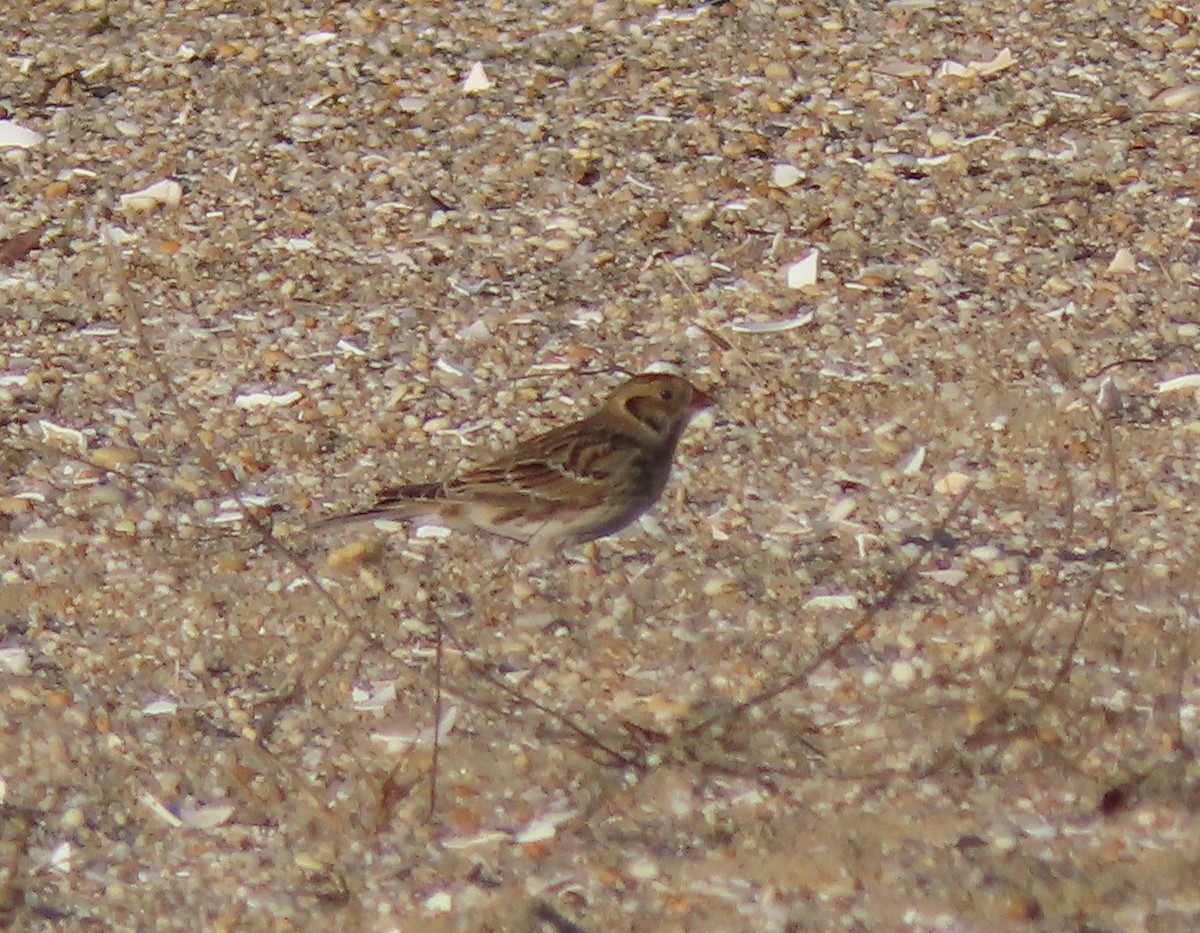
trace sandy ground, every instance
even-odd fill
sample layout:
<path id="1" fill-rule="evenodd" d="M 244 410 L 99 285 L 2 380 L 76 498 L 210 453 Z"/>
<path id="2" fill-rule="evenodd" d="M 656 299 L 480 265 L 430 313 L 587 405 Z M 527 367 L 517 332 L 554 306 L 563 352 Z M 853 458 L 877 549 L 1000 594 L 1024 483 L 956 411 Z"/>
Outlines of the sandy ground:
<path id="1" fill-rule="evenodd" d="M 11 4 L 0 16 L 0 115 L 41 136 L 0 150 L 0 916 L 26 930 L 1190 930 L 1200 926 L 1197 763 L 1197 384 L 1200 152 L 1196 10 L 1170 4 L 720 3 L 63 3 Z M 547 556 L 473 537 L 312 531 L 315 518 L 360 506 L 396 479 L 425 480 L 584 411 L 624 377 L 653 364 L 672 364 L 720 397 L 720 409 L 686 434 L 669 490 L 652 514 L 617 536 Z M 166 179 L 178 190 L 127 198 Z"/>

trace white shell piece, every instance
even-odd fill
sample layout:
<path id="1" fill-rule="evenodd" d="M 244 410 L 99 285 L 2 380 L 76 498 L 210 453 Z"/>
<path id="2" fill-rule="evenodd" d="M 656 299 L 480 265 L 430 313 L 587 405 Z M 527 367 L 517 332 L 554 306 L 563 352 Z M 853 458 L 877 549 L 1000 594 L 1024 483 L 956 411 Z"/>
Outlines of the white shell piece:
<path id="1" fill-rule="evenodd" d="M 11 120 L 0 120 L 0 149 L 9 148 L 30 148 L 39 144 L 44 140 L 43 136 L 35 131 L 22 126 Z"/>
<path id="2" fill-rule="evenodd" d="M 472 66 L 462 86 L 462 90 L 466 93 L 478 93 L 489 89 L 495 85 L 487 75 L 482 63 L 476 62 Z"/>
<path id="3" fill-rule="evenodd" d="M 140 190 L 120 195 L 120 204 L 123 209 L 138 211 L 148 210 L 161 204 L 170 207 L 178 207 L 182 197 L 182 187 L 177 181 L 167 179 L 152 184 Z"/>

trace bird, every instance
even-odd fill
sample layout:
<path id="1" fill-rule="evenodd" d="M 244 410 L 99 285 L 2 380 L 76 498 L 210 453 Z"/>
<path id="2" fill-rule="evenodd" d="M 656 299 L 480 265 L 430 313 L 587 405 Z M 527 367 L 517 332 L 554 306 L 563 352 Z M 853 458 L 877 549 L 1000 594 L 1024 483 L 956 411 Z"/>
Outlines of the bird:
<path id="1" fill-rule="evenodd" d="M 385 520 L 419 519 L 452 528 L 482 531 L 539 548 L 587 542 L 620 531 L 654 505 L 666 487 L 678 441 L 694 415 L 716 404 L 714 398 L 682 377 L 666 373 L 642 373 L 619 385 L 600 406 L 583 419 L 525 440 L 483 465 L 465 470 L 440 481 L 406 484 L 384 489 L 372 507 L 324 520 L 322 526 Z"/>

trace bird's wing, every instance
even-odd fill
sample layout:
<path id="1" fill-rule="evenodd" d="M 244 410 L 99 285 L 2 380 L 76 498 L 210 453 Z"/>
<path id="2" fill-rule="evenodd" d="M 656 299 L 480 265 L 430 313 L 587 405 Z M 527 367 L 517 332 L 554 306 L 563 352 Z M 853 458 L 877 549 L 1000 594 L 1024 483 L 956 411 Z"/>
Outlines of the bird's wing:
<path id="1" fill-rule="evenodd" d="M 466 471 L 446 484 L 446 496 L 455 499 L 482 499 L 497 500 L 532 499 L 573 502 L 583 504 L 625 494 L 630 481 L 639 473 L 637 463 L 643 453 L 634 441 L 621 435 L 595 429 L 585 421 L 552 431 L 531 440 L 489 464 Z"/>

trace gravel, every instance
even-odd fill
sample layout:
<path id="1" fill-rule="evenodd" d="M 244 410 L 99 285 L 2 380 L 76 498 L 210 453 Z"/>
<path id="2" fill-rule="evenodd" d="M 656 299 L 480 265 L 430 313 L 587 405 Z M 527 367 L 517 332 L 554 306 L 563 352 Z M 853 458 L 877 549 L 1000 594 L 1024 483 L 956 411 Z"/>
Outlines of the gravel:
<path id="1" fill-rule="evenodd" d="M 1191 929 L 1200 922 L 1195 892 L 1197 487 L 1200 84 L 1194 11 L 1170 4 L 682 3 L 145 4 L 69 0 L 0 12 L 0 736 L 0 917 L 19 929 L 904 930 Z M 676 366 L 721 403 L 685 435 L 669 490 L 653 513 L 618 536 L 549 556 L 462 535 L 324 533 L 310 526 L 401 478 L 420 482 L 584 411 L 624 376 L 652 365 Z"/>

